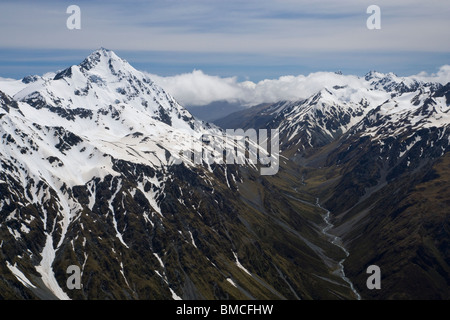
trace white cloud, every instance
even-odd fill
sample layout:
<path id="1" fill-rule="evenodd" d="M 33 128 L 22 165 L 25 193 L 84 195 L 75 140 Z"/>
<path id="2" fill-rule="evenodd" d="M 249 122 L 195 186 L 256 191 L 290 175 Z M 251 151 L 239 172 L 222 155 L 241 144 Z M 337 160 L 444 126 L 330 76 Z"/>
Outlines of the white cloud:
<path id="1" fill-rule="evenodd" d="M 174 76 L 162 77 L 157 75 L 149 74 L 152 79 L 170 93 L 183 105 L 205 105 L 214 101 L 225 100 L 230 102 L 234 102 L 238 101 L 247 105 L 253 105 L 266 102 L 274 102 L 282 100 L 297 100 L 308 97 L 326 86 L 343 85 L 362 80 L 355 76 L 343 76 L 327 72 L 319 72 L 313 73 L 307 76 L 301 75 L 295 76 L 289 75 L 280 77 L 277 79 L 266 79 L 255 83 L 250 81 L 238 82 L 236 77 L 223 78 L 216 76 L 207 75 L 200 70 L 195 70 L 192 72 Z"/>
<path id="2" fill-rule="evenodd" d="M 351 75 L 341 75 L 329 72 L 318 72 L 312 73 L 306 76 L 302 75 L 295 76 L 291 75 L 283 76 L 276 79 L 267 79 L 257 82 L 245 81 L 239 82 L 236 77 L 223 78 L 206 74 L 200 70 L 194 70 L 193 72 L 173 76 L 163 77 L 157 75 L 149 74 L 152 79 L 166 90 L 172 95 L 183 105 L 189 106 L 204 105 L 214 101 L 225 100 L 231 102 L 240 102 L 249 106 L 269 102 L 276 102 L 282 100 L 297 100 L 309 97 L 325 87 L 329 87 L 337 85 L 342 86 L 347 85 L 357 87 L 362 85 L 365 78 Z M 450 65 L 444 65 L 435 73 L 430 73 L 422 72 L 410 77 L 427 82 L 436 82 L 444 84 L 450 82 Z"/>
<path id="3" fill-rule="evenodd" d="M 438 72 L 436 73 L 432 73 L 430 74 L 426 72 L 421 72 L 415 76 L 414 77 L 419 80 L 426 82 L 437 82 L 443 84 L 447 84 L 450 80 L 450 65 L 445 65 L 440 67 Z"/>
<path id="4" fill-rule="evenodd" d="M 150 74 L 149 76 L 158 84 L 175 97 L 178 101 L 184 105 L 204 105 L 210 102 L 220 100 L 237 101 L 241 95 L 241 89 L 236 79 L 237 78 L 222 78 L 205 74 L 200 70 L 194 70 L 193 72 L 167 77 L 162 77 Z"/>
<path id="5" fill-rule="evenodd" d="M 205 105 L 214 101 L 225 100 L 231 102 L 235 102 L 239 101 L 244 104 L 252 105 L 265 102 L 274 102 L 280 100 L 296 100 L 307 94 L 304 89 L 306 76 L 284 76 L 277 79 L 268 79 L 255 83 L 250 81 L 238 82 L 236 77 L 223 78 L 206 74 L 200 70 L 195 70 L 192 72 L 174 76 L 162 77 L 151 74 L 149 75 L 157 84 L 161 86 L 172 95 L 183 105 Z"/>

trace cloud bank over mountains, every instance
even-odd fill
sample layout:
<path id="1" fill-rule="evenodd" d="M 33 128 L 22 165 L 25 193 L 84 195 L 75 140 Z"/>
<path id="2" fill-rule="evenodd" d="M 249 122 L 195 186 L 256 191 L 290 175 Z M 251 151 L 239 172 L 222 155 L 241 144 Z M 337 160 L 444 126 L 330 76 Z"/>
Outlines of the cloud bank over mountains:
<path id="1" fill-rule="evenodd" d="M 291 100 L 293 101 L 308 97 L 325 87 L 337 85 L 341 86 L 350 85 L 356 82 L 363 82 L 365 78 L 352 75 L 342 75 L 330 72 L 315 72 L 308 75 L 288 75 L 280 77 L 276 79 L 266 79 L 258 82 L 246 81 L 239 82 L 237 77 L 222 77 L 206 74 L 200 70 L 195 70 L 190 73 L 186 73 L 173 76 L 162 77 L 154 74 L 149 74 L 154 81 L 164 88 L 178 100 L 181 104 L 189 106 L 198 106 L 205 105 L 214 101 L 219 101 L 238 102 L 249 106 L 261 103 L 272 102 L 283 100 Z M 408 78 L 420 81 L 429 82 L 436 82 L 444 84 L 450 82 L 450 65 L 442 65 L 436 73 L 421 72 Z"/>
<path id="2" fill-rule="evenodd" d="M 343 86 L 356 87 L 369 85 L 364 76 L 348 75 L 332 72 L 314 72 L 307 75 L 287 75 L 272 79 L 265 79 L 257 82 L 249 81 L 239 81 L 238 77 L 223 77 L 208 74 L 200 70 L 194 70 L 189 73 L 184 73 L 171 76 L 161 76 L 156 74 L 148 73 L 149 77 L 173 96 L 182 106 L 204 106 L 217 101 L 226 101 L 232 103 L 238 103 L 244 106 L 251 106 L 263 103 L 271 103 L 284 100 L 293 101 L 307 98 L 324 88 L 336 86 Z M 415 80 L 419 81 L 446 84 L 450 81 L 450 65 L 443 65 L 434 73 L 421 72 L 407 77 L 397 77 L 396 75 L 379 73 L 379 76 L 394 76 L 398 82 Z M 19 80 L 0 77 L 0 89 L 12 96 L 22 89 L 26 85 Z M 48 79 L 54 77 L 55 72 L 48 72 L 41 77 Z"/>

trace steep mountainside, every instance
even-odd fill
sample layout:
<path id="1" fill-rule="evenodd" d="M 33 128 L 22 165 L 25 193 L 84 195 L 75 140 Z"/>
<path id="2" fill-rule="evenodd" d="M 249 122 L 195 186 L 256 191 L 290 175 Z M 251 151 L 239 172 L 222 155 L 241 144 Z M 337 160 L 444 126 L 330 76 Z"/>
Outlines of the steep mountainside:
<path id="1" fill-rule="evenodd" d="M 331 211 L 335 228 L 330 231 L 341 237 L 350 254 L 344 263 L 346 272 L 363 298 L 382 299 L 448 299 L 450 295 L 450 270 L 448 245 L 450 237 L 448 201 L 450 187 L 448 179 L 448 157 L 450 149 L 450 84 L 424 83 L 412 78 L 401 78 L 394 75 L 371 72 L 356 85 L 327 87 L 304 101 L 279 103 L 265 107 L 251 119 L 251 124 L 258 124 L 262 127 L 280 127 L 281 148 L 287 160 L 281 162 L 281 172 L 289 169 L 298 181 L 297 191 L 319 197 L 324 206 Z M 368 290 L 366 286 L 366 268 L 372 264 L 380 266 L 382 273 L 382 290 Z M 242 127 L 246 127 L 246 123 L 237 123 Z"/>
<path id="2" fill-rule="evenodd" d="M 80 64 L 66 69 L 51 77 L 31 77 L 8 88 L 10 95 L 0 92 L 0 298 L 9 299 L 327 299 L 354 299 L 355 295 L 347 283 L 335 271 L 343 252 L 331 244 L 321 232 L 323 210 L 316 206 L 313 198 L 297 194 L 290 186 L 260 175 L 256 167 L 251 165 L 200 164 L 182 153 L 196 143 L 205 149 L 212 148 L 201 140 L 205 133 L 220 133 L 219 129 L 195 119 L 169 95 L 146 76 L 108 50 L 101 49 L 94 52 Z M 68 266 L 78 266 L 81 271 L 81 289 L 70 290 L 66 284 Z M 184 161 L 178 164 L 176 160 L 181 156 Z"/>

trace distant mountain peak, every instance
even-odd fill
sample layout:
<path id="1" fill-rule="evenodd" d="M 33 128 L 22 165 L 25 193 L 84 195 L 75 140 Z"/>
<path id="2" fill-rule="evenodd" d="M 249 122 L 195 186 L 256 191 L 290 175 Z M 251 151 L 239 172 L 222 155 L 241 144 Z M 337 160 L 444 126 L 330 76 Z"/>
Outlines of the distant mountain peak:
<path id="1" fill-rule="evenodd" d="M 79 64 L 80 69 L 88 71 L 98 66 L 107 66 L 111 69 L 112 65 L 119 65 L 121 69 L 124 66 L 131 67 L 126 60 L 122 59 L 111 50 L 102 48 L 96 50 L 89 55 L 84 61 Z"/>
<path id="2" fill-rule="evenodd" d="M 111 50 L 102 47 L 94 51 L 81 62 L 78 66 L 81 72 L 85 72 L 90 71 L 96 68 L 101 68 L 105 70 L 109 69 L 111 73 L 116 74 L 116 70 L 121 69 L 127 69 L 132 68 L 127 61 L 123 59 L 118 56 Z M 72 66 L 61 71 L 56 74 L 53 80 L 58 80 L 64 78 L 70 78 L 73 73 L 72 68 L 75 66 Z"/>
<path id="3" fill-rule="evenodd" d="M 25 76 L 21 81 L 25 84 L 29 84 L 37 81 L 40 79 L 43 79 L 40 76 L 36 75 L 27 75 L 29 76 Z"/>
<path id="4" fill-rule="evenodd" d="M 416 91 L 419 87 L 424 86 L 430 86 L 434 84 L 429 83 L 425 83 L 416 79 L 413 77 L 403 77 L 399 76 L 392 72 L 386 74 L 375 71 L 371 71 L 365 75 L 365 80 L 369 82 L 374 89 L 381 90 L 388 92 L 400 92 L 398 93 L 411 92 Z"/>
<path id="5" fill-rule="evenodd" d="M 113 51 L 104 48 L 100 48 L 89 55 L 79 65 L 73 65 L 57 73 L 52 79 L 39 81 L 30 84 L 15 94 L 14 99 L 24 102 L 35 108 L 58 109 L 64 118 L 74 120 L 73 110 L 78 110 L 77 116 L 86 117 L 88 114 L 102 112 L 106 114 L 107 110 L 114 109 L 115 118 L 123 120 L 128 117 L 123 113 L 134 112 L 136 118 L 142 118 L 136 114 L 143 113 L 148 115 L 154 120 L 160 121 L 170 126 L 176 123 L 188 130 L 192 129 L 194 120 L 191 114 L 176 102 L 174 98 L 157 85 L 144 73 L 134 68 L 125 60 L 116 55 Z M 136 127 L 131 123 L 129 127 Z M 125 106 L 127 111 L 122 111 Z"/>
<path id="6" fill-rule="evenodd" d="M 386 75 L 382 73 L 375 70 L 371 70 L 364 77 L 366 81 L 370 81 L 374 79 L 378 79 L 377 80 L 384 78 Z"/>

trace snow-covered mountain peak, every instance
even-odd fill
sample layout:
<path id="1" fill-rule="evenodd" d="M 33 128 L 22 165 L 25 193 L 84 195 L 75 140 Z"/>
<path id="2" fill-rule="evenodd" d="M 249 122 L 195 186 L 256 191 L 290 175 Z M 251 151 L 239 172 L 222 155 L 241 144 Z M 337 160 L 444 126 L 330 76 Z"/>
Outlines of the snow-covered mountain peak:
<path id="1" fill-rule="evenodd" d="M 33 83 L 37 81 L 42 80 L 43 78 L 37 75 L 30 75 L 25 77 L 21 80 L 23 84 L 28 84 Z"/>
<path id="2" fill-rule="evenodd" d="M 81 95 L 88 92 L 90 88 L 101 87 L 101 88 L 114 86 L 115 91 L 121 95 L 130 94 L 131 98 L 141 94 L 145 94 L 150 95 L 152 90 L 156 93 L 164 92 L 164 90 L 155 86 L 149 77 L 145 74 L 135 69 L 125 60 L 116 55 L 113 51 L 107 49 L 101 48 L 92 53 L 79 64 L 68 68 L 56 74 L 53 80 L 61 80 L 71 85 L 82 86 L 83 92 L 77 91 L 73 91 L 77 95 Z"/>
<path id="3" fill-rule="evenodd" d="M 135 69 L 127 62 L 116 55 L 113 51 L 102 48 L 91 54 L 78 65 L 74 65 L 58 73 L 52 78 L 42 78 L 38 81 L 31 82 L 20 91 L 14 95 L 14 99 L 25 103 L 38 110 L 43 109 L 50 110 L 52 114 L 70 121 L 69 126 L 76 118 L 96 120 L 96 124 L 105 123 L 105 127 L 111 127 L 106 124 L 112 120 L 116 123 L 113 127 L 117 130 L 122 127 L 121 134 L 133 126 L 136 130 L 136 125 L 132 125 L 130 118 L 144 120 L 142 119 L 150 118 L 176 128 L 189 130 L 193 128 L 194 119 L 190 113 L 176 102 L 173 98 L 157 85 L 145 74 Z M 50 121 L 50 116 L 46 125 L 55 125 L 62 120 Z"/>
<path id="4" fill-rule="evenodd" d="M 395 128 L 413 125 L 429 127 L 434 126 L 439 127 L 448 123 L 446 100 L 450 100 L 445 94 L 444 87 L 438 83 L 427 83 L 416 77 L 400 77 L 393 73 L 383 73 L 371 71 L 363 78 L 325 73 L 314 75 L 321 80 L 322 87 L 303 101 L 277 104 L 267 109 L 277 111 L 269 124 L 273 127 L 279 127 L 280 131 L 284 133 L 283 148 L 287 149 L 294 145 L 301 151 L 307 146 L 315 147 L 325 145 L 346 133 L 361 121 L 375 112 L 377 112 L 378 119 L 384 116 L 386 122 L 392 123 L 393 130 L 389 133 L 397 132 Z"/>
<path id="5" fill-rule="evenodd" d="M 100 64 L 104 64 L 109 62 L 110 61 L 118 61 L 123 63 L 127 63 L 127 62 L 119 57 L 112 51 L 108 49 L 102 48 L 99 49 L 91 53 L 80 65 L 83 69 L 88 70 L 89 70 Z"/>
<path id="6" fill-rule="evenodd" d="M 81 72 L 84 73 L 90 72 L 92 74 L 98 73 L 104 75 L 111 75 L 117 77 L 122 78 L 126 76 L 137 75 L 137 74 L 142 75 L 142 73 L 133 68 L 127 61 L 121 58 L 112 51 L 104 48 L 100 48 L 89 55 L 86 59 L 81 62 L 78 66 Z"/>
<path id="7" fill-rule="evenodd" d="M 403 77 L 398 76 L 392 72 L 385 74 L 376 71 L 372 71 L 365 75 L 365 79 L 373 89 L 387 92 L 401 94 L 407 92 L 412 92 L 416 91 L 421 88 L 424 90 L 428 90 L 431 89 L 436 90 L 443 86 L 439 83 L 425 82 L 415 76 Z"/>
<path id="8" fill-rule="evenodd" d="M 366 81 L 370 81 L 374 79 L 376 79 L 378 80 L 384 77 L 384 74 L 376 71 L 374 70 L 372 70 L 368 72 L 364 77 Z"/>
<path id="9" fill-rule="evenodd" d="M 26 171 L 37 179 L 44 178 L 47 182 L 58 176 L 70 177 L 65 185 L 85 184 L 94 177 L 104 177 L 109 174 L 115 175 L 114 162 L 118 160 L 141 164 L 154 168 L 159 168 L 170 165 L 179 152 L 187 150 L 193 140 L 199 138 L 205 130 L 200 121 L 194 119 L 190 113 L 176 102 L 173 98 L 141 72 L 135 69 L 113 52 L 102 48 L 89 55 L 82 63 L 70 67 L 60 72 L 55 77 L 40 77 L 26 84 L 18 80 L 23 87 L 12 99 L 9 95 L 0 94 L 0 101 L 3 125 L 1 132 L 21 141 L 22 136 L 17 136 L 14 129 L 18 128 L 28 136 L 41 137 L 32 145 L 22 142 L 6 148 L 4 161 L 10 163 L 21 157 Z M 46 152 L 45 157 L 36 158 L 33 151 L 26 157 L 21 154 L 25 147 L 18 147 L 22 144 L 39 153 Z M 56 166 L 48 161 L 47 157 L 60 159 L 60 166 Z M 19 86 L 14 82 L 10 88 Z"/>

